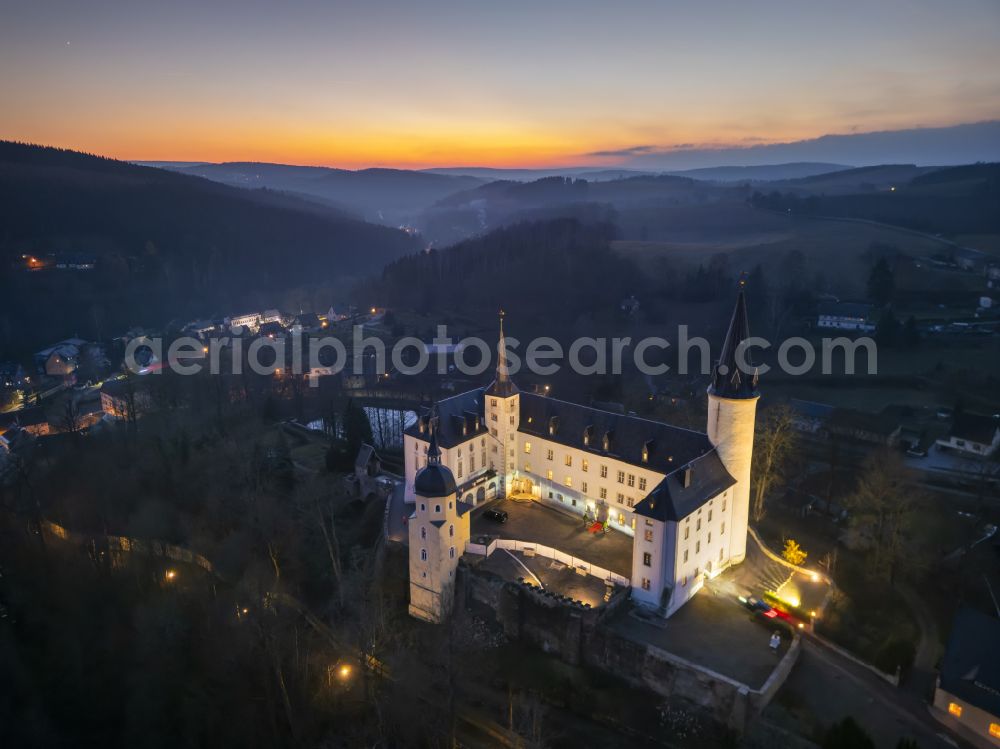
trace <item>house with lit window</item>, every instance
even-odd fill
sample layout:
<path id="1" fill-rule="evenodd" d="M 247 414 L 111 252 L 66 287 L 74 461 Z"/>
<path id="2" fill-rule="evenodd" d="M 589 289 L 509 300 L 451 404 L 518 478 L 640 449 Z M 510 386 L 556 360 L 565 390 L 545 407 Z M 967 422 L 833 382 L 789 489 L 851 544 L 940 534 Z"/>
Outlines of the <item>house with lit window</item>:
<path id="1" fill-rule="evenodd" d="M 1000 645 L 1000 619 L 964 606 L 956 615 L 941 665 L 933 700 L 936 718 L 976 744 L 1000 746 Z"/>
<path id="2" fill-rule="evenodd" d="M 404 432 L 405 502 L 420 504 L 418 478 L 429 463 L 428 451 L 433 441 L 437 464 L 448 469 L 454 481 L 454 494 L 464 505 L 472 508 L 499 497 L 528 498 L 566 512 L 585 516 L 633 539 L 632 599 L 669 616 L 693 596 L 707 579 L 745 558 L 749 503 L 749 478 L 757 397 L 757 376 L 737 366 L 737 349 L 750 335 L 742 290 L 709 388 L 707 429 L 704 433 L 622 413 L 617 413 L 519 390 L 509 374 L 501 317 L 496 377 L 490 385 L 439 401 Z"/>
<path id="3" fill-rule="evenodd" d="M 962 411 L 955 414 L 949 434 L 935 442 L 941 448 L 973 456 L 991 456 L 1000 446 L 1000 418 Z"/>

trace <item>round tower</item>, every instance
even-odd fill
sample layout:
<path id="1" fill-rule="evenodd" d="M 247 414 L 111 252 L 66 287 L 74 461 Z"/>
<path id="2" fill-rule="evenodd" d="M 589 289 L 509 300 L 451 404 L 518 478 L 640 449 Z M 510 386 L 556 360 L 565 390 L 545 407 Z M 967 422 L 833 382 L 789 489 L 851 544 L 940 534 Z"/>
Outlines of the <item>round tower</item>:
<path id="1" fill-rule="evenodd" d="M 713 370 L 711 384 L 708 389 L 707 434 L 726 468 L 736 481 L 730 492 L 731 503 L 724 512 L 729 517 L 732 530 L 729 539 L 729 562 L 734 565 L 745 559 L 749 515 L 751 466 L 757 401 L 759 397 L 756 371 L 746 371 L 752 367 L 748 352 L 741 349 L 741 345 L 750 337 L 745 299 L 741 281 L 741 286 L 732 318 L 720 357 Z"/>

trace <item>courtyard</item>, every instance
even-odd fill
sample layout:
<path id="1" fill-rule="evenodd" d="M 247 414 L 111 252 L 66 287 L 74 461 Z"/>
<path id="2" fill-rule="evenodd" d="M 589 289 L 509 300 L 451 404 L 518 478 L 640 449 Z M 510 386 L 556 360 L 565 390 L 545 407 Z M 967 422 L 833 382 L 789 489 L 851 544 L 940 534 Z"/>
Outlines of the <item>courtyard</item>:
<path id="1" fill-rule="evenodd" d="M 593 534 L 587 531 L 582 517 L 565 513 L 535 501 L 502 499 L 476 509 L 471 520 L 471 538 L 473 542 L 484 536 L 495 538 L 530 541 L 550 547 L 627 577 L 631 577 L 633 538 L 613 530 L 606 533 Z M 508 520 L 503 524 L 487 519 L 483 512 L 488 509 L 508 512 Z"/>
<path id="2" fill-rule="evenodd" d="M 521 552 L 497 549 L 488 557 L 469 554 L 465 557 L 480 569 L 496 574 L 508 581 L 516 581 L 520 578 L 548 592 L 566 597 L 595 608 L 603 605 L 607 586 L 604 581 L 592 575 L 580 575 L 572 568 L 555 560 L 540 556 L 527 556 Z"/>

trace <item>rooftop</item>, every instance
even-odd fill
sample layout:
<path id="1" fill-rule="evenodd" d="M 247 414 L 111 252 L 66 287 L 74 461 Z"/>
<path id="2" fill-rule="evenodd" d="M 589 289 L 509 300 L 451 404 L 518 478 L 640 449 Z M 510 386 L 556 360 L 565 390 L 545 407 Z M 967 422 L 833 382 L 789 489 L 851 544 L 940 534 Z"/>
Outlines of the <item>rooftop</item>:
<path id="1" fill-rule="evenodd" d="M 1000 716 L 1000 648 L 996 647 L 1000 640 L 1000 620 L 964 606 L 955 616 L 940 671 L 940 682 L 941 688 L 969 703 L 984 710 L 994 716 Z"/>

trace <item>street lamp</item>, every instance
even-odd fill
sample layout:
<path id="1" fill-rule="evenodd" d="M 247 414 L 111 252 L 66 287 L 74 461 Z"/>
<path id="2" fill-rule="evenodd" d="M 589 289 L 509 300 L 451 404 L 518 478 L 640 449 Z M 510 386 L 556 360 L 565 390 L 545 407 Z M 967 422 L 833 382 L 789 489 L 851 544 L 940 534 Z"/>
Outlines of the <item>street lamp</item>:
<path id="1" fill-rule="evenodd" d="M 168 569 L 165 573 L 165 581 L 171 582 L 176 579 L 177 575 L 176 571 L 172 569 Z"/>

